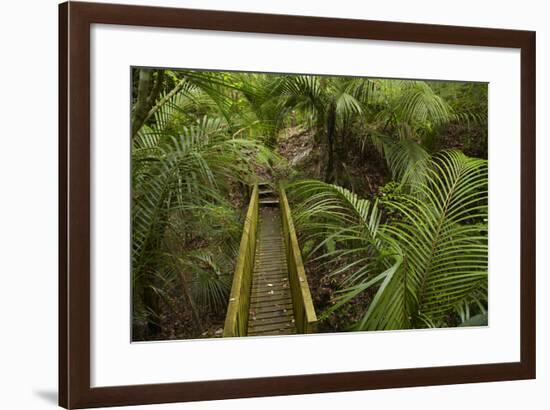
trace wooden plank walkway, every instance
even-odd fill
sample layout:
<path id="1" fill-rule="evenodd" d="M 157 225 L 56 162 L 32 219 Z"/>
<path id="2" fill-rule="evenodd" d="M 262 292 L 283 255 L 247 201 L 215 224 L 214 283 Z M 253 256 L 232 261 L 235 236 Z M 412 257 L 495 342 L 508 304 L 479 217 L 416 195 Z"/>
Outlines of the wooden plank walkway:
<path id="1" fill-rule="evenodd" d="M 285 251 L 281 228 L 281 217 L 277 199 L 271 190 L 264 190 L 260 199 L 259 222 L 253 277 L 248 325 L 248 336 L 296 334 L 296 330 Z"/>

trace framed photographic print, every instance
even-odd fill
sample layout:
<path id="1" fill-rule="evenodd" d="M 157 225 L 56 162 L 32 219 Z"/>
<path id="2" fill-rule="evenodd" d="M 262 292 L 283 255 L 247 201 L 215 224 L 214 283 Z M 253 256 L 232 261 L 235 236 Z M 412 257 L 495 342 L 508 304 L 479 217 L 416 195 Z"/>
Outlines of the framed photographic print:
<path id="1" fill-rule="evenodd" d="M 59 395 L 61 407 L 78 408 L 525 379 L 535 378 L 535 33 L 526 31 L 71 2 L 60 4 L 59 211 Z"/>

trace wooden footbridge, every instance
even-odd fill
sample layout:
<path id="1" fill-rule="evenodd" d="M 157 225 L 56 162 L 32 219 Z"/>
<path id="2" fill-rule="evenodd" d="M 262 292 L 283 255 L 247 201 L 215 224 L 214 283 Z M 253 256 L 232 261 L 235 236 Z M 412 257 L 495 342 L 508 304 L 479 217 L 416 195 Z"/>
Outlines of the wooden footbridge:
<path id="1" fill-rule="evenodd" d="M 226 317 L 223 337 L 245 336 L 282 335 L 313 332 L 317 321 L 287 198 L 283 187 L 276 190 L 268 183 L 259 183 L 253 187 L 240 245 Z"/>

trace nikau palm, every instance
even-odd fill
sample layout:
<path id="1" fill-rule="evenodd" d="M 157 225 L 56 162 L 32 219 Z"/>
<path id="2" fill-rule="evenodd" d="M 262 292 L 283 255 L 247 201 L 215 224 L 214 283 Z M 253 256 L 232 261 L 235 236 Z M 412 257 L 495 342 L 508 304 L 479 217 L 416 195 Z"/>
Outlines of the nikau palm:
<path id="1" fill-rule="evenodd" d="M 400 218 L 382 223 L 376 203 L 358 199 L 349 191 L 315 181 L 301 182 L 289 188 L 297 202 L 296 219 L 306 234 L 304 240 L 332 241 L 337 247 L 317 257 L 321 259 L 340 259 L 345 263 L 334 270 L 333 274 L 347 273 L 347 278 L 335 305 L 328 313 L 332 312 L 363 292 L 375 289 L 374 297 L 355 327 L 362 330 L 396 329 L 440 326 L 444 318 L 467 303 L 486 303 L 486 295 L 487 277 L 487 161 L 467 157 L 460 152 L 446 152 L 431 159 L 425 168 L 426 176 L 422 183 L 411 183 L 410 194 L 387 204 L 398 212 Z"/>

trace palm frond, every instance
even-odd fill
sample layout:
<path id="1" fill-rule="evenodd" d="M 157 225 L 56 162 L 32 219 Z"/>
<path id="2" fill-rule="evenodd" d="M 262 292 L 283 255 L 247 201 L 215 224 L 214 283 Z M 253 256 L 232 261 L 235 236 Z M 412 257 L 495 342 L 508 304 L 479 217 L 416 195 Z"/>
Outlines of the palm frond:
<path id="1" fill-rule="evenodd" d="M 450 313 L 456 305 L 487 284 L 487 227 L 484 221 L 487 216 L 487 170 L 486 161 L 470 158 L 459 152 L 447 152 L 434 158 L 426 181 L 413 187 L 420 192 L 422 200 L 412 196 L 409 201 L 390 204 L 404 216 L 404 220 L 383 228 L 389 245 L 403 255 L 403 264 L 394 274 L 390 288 L 392 295 L 384 305 L 383 322 L 373 321 L 367 317 L 359 324 L 362 329 L 396 328 L 392 324 L 402 323 L 403 311 L 407 312 L 413 326 L 422 327 L 437 323 Z M 402 297 L 393 296 L 397 289 L 403 289 Z M 381 288 L 378 292 L 389 292 Z"/>
<path id="2" fill-rule="evenodd" d="M 483 306 L 487 280 L 487 161 L 467 157 L 460 152 L 452 151 L 436 155 L 421 170 L 425 177 L 408 180 L 412 193 L 388 204 L 398 211 L 403 219 L 380 225 L 380 216 L 375 203 L 357 198 L 354 194 L 339 187 L 312 181 L 300 182 L 289 187 L 290 196 L 295 202 L 295 218 L 308 234 L 308 239 L 318 243 L 313 249 L 321 251 L 320 260 L 330 260 L 334 272 L 349 274 L 344 286 L 327 315 L 367 290 L 375 291 L 373 298 L 356 328 L 362 330 L 399 329 L 405 328 L 437 326 L 461 304 L 477 302 Z M 332 249 L 322 249 L 328 240 L 338 244 Z"/>

